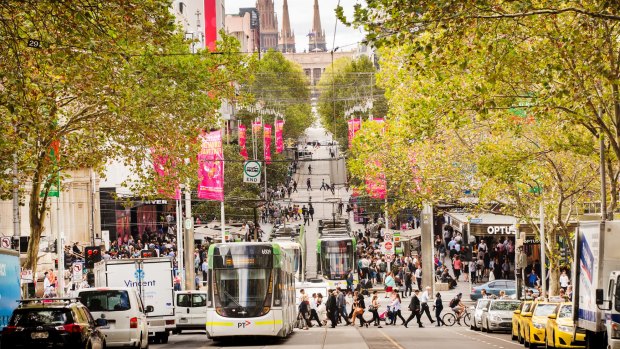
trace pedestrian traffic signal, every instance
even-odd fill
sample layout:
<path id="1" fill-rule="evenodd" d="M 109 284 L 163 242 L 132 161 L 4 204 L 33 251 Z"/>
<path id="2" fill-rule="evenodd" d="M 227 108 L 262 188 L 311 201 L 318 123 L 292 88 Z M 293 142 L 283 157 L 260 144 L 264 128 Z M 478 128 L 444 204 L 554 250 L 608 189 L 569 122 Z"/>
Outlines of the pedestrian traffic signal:
<path id="1" fill-rule="evenodd" d="M 102 259 L 101 252 L 101 247 L 99 246 L 88 246 L 84 248 L 85 260 L 85 264 L 86 268 L 90 269 L 94 268 L 94 264 L 98 262 Z"/>
<path id="2" fill-rule="evenodd" d="M 149 258 L 156 257 L 158 256 L 156 251 L 153 249 L 149 249 L 145 250 L 141 250 L 141 258 Z"/>

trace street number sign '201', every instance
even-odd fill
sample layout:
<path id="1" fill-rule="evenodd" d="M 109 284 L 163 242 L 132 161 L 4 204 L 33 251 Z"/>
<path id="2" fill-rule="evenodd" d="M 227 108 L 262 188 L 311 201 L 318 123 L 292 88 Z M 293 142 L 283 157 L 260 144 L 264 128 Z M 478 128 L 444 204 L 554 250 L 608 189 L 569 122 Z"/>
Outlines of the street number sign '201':
<path id="1" fill-rule="evenodd" d="M 244 164 L 244 183 L 260 183 L 261 179 L 261 174 L 262 170 L 260 162 L 256 161 L 246 161 Z"/>

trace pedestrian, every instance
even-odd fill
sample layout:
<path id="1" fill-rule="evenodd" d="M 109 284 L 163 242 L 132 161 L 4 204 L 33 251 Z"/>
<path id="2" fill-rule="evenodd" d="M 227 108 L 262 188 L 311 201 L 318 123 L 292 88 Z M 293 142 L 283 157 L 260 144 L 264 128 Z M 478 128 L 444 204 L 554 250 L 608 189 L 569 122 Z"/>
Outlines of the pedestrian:
<path id="1" fill-rule="evenodd" d="M 297 181 L 295 180 L 293 180 L 293 192 L 298 192 L 297 189 Z"/>
<path id="2" fill-rule="evenodd" d="M 383 328 L 380 324 L 380 317 L 378 311 L 380 304 L 378 300 L 378 292 L 374 290 L 370 308 L 369 306 L 369 310 L 373 315 L 372 323 L 373 322 L 374 322 L 374 326 L 379 328 Z"/>
<path id="3" fill-rule="evenodd" d="M 462 261 L 460 260 L 460 256 L 456 255 L 454 258 L 453 266 L 455 278 L 457 282 L 459 281 L 459 277 L 461 273 L 462 265 Z"/>
<path id="4" fill-rule="evenodd" d="M 321 188 L 320 186 L 320 191 L 325 190 L 327 190 L 325 180 L 326 179 L 322 179 Z"/>
<path id="5" fill-rule="evenodd" d="M 310 321 L 310 315 L 309 302 L 308 298 L 303 289 L 301 289 L 300 292 L 300 303 L 298 307 L 298 318 L 303 320 L 304 324 L 303 330 L 308 330 L 309 327 L 313 327 Z"/>
<path id="6" fill-rule="evenodd" d="M 312 168 L 310 163 L 308 166 L 308 173 L 311 174 L 312 174 Z"/>
<path id="7" fill-rule="evenodd" d="M 445 324 L 441 318 L 441 313 L 443 309 L 443 305 L 441 297 L 441 294 L 438 292 L 436 295 L 435 303 L 433 308 L 435 311 L 435 316 L 437 320 L 437 327 L 444 326 L 445 326 Z"/>
<path id="8" fill-rule="evenodd" d="M 420 265 L 417 265 L 417 269 L 415 271 L 415 276 L 416 278 L 417 288 L 420 292 L 421 291 L 422 277 L 422 269 Z"/>
<path id="9" fill-rule="evenodd" d="M 355 326 L 355 319 L 358 318 L 360 322 L 360 327 L 368 326 L 367 322 L 363 319 L 363 314 L 365 310 L 365 303 L 363 294 L 359 291 L 355 291 L 354 294 L 353 310 L 352 314 L 351 319 L 352 326 Z"/>
<path id="10" fill-rule="evenodd" d="M 402 315 L 401 311 L 401 307 L 402 303 L 399 295 L 398 292 L 393 292 L 392 295 L 392 300 L 390 304 L 390 318 L 391 322 L 387 325 L 396 325 L 396 323 L 397 317 L 401 319 L 402 323 L 405 325 L 406 321 Z"/>
<path id="11" fill-rule="evenodd" d="M 313 221 L 313 216 L 315 212 L 313 205 L 310 202 L 308 210 L 311 220 Z"/>
<path id="12" fill-rule="evenodd" d="M 404 323 L 405 328 L 407 328 L 407 324 L 416 317 L 417 321 L 417 322 L 420 328 L 424 327 L 421 321 L 421 305 L 420 300 L 418 297 L 420 291 L 417 289 L 415 289 L 411 301 L 409 305 L 409 309 L 411 313 L 409 317 Z"/>
<path id="13" fill-rule="evenodd" d="M 329 296 L 326 305 L 326 307 L 331 324 L 331 327 L 334 328 L 337 326 L 338 320 L 338 316 L 337 295 L 337 291 L 335 290 L 330 290 L 329 292 L 328 290 Z"/>
<path id="14" fill-rule="evenodd" d="M 319 327 L 322 327 L 322 324 L 317 312 L 317 306 L 318 308 L 317 301 L 317 294 L 313 292 L 312 297 L 309 301 L 310 309 L 310 322 L 313 320 L 317 321 Z"/>
<path id="15" fill-rule="evenodd" d="M 307 178 L 306 185 L 307 183 L 307 191 L 312 191 L 311 182 L 310 178 Z"/>
<path id="16" fill-rule="evenodd" d="M 391 294 L 395 285 L 395 280 L 394 280 L 392 272 L 390 271 L 385 278 L 385 283 L 384 281 L 385 289 L 386 293 L 385 298 L 388 298 L 389 294 Z"/>
<path id="17" fill-rule="evenodd" d="M 430 321 L 432 323 L 431 324 L 435 322 L 432 318 L 430 313 L 430 309 L 428 305 L 428 303 L 430 300 L 430 295 L 431 289 L 428 285 L 420 297 L 421 310 L 420 311 L 421 314 L 420 317 L 425 313 Z"/>
<path id="18" fill-rule="evenodd" d="M 201 268 L 203 277 L 203 281 L 206 286 L 208 279 L 208 265 L 207 258 L 204 258 L 202 264 Z"/>
<path id="19" fill-rule="evenodd" d="M 339 317 L 345 318 L 344 319 L 347 325 L 351 325 L 347 315 L 346 304 L 346 299 L 343 290 L 338 287 L 337 290 L 337 297 L 338 319 L 339 322 Z"/>
<path id="20" fill-rule="evenodd" d="M 470 278 L 470 280 L 472 284 L 475 284 L 476 282 L 476 272 L 477 266 L 476 262 L 473 259 L 468 262 L 469 266 Z"/>
<path id="21" fill-rule="evenodd" d="M 559 283 L 562 290 L 566 291 L 570 283 L 570 280 L 568 276 L 567 275 L 566 270 L 563 270 L 561 275 L 559 279 Z"/>

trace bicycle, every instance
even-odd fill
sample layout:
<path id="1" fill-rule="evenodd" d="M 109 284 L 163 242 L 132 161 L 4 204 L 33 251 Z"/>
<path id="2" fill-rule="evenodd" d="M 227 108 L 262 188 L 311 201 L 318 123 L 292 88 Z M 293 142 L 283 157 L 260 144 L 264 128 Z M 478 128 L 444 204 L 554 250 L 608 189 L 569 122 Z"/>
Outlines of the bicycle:
<path id="1" fill-rule="evenodd" d="M 461 313 L 461 315 L 457 317 L 457 315 L 453 312 L 447 312 L 447 313 L 443 315 L 442 319 L 445 325 L 449 326 L 453 326 L 454 324 L 458 322 L 461 326 L 464 324 L 465 326 L 469 327 L 471 322 L 472 322 L 471 314 L 469 312 L 467 308 Z M 464 320 L 462 325 L 461 323 L 460 320 Z"/>

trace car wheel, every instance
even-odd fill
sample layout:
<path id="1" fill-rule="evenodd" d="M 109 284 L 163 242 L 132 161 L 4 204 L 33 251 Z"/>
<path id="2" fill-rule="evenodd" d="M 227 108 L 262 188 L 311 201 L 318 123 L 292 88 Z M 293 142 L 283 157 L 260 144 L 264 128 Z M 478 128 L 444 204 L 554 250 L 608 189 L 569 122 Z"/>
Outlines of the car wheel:
<path id="1" fill-rule="evenodd" d="M 162 344 L 166 344 L 168 343 L 169 335 L 167 331 L 166 333 L 161 336 L 161 342 Z"/>
<path id="2" fill-rule="evenodd" d="M 524 339 L 521 335 L 521 332 L 519 328 L 518 330 L 518 341 L 520 344 L 524 344 Z"/>
<path id="3" fill-rule="evenodd" d="M 493 332 L 490 328 L 488 322 L 487 323 L 487 328 L 486 329 L 487 333 L 492 333 Z"/>
<path id="4" fill-rule="evenodd" d="M 530 345 L 530 349 L 537 349 L 538 347 L 538 345 L 533 343 L 531 344 Z"/>

